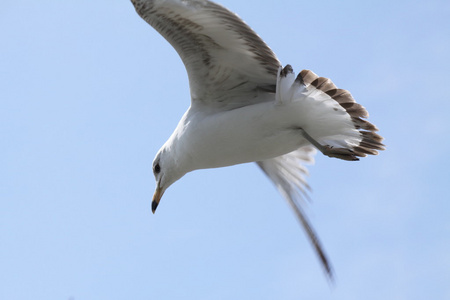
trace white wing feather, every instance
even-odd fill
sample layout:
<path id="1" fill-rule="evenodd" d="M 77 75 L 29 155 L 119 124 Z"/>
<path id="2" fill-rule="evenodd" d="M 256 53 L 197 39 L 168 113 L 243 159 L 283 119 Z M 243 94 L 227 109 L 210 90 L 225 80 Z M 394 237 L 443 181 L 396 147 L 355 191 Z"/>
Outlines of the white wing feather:
<path id="1" fill-rule="evenodd" d="M 330 262 L 325 253 L 321 244 L 302 207 L 304 204 L 303 198 L 307 197 L 307 191 L 309 188 L 305 176 L 309 174 L 304 164 L 313 164 L 316 151 L 312 146 L 306 146 L 287 154 L 267 160 L 257 162 L 258 165 L 271 180 L 290 205 L 301 223 L 321 262 L 326 273 L 331 280 L 333 279 L 333 271 Z"/>
<path id="2" fill-rule="evenodd" d="M 192 103 L 200 103 L 222 109 L 232 109 L 256 103 L 256 102 L 273 100 L 278 70 L 281 65 L 273 52 L 255 32 L 235 14 L 215 3 L 203 0 L 132 0 L 138 14 L 153 27 L 175 48 L 186 67 L 189 79 Z M 269 91 L 272 97 L 265 97 Z"/>

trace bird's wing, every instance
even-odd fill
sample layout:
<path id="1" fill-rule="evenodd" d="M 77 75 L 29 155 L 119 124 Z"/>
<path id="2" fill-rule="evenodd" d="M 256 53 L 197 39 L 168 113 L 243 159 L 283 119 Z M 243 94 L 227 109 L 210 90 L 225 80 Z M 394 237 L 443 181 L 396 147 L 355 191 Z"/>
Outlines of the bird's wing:
<path id="1" fill-rule="evenodd" d="M 258 165 L 272 181 L 282 195 L 286 198 L 305 230 L 309 239 L 313 246 L 329 278 L 333 280 L 333 272 L 332 267 L 315 232 L 308 219 L 303 209 L 304 204 L 304 198 L 309 196 L 307 194 L 309 187 L 304 176 L 308 175 L 308 171 L 304 164 L 313 164 L 316 151 L 312 146 L 304 146 L 295 151 L 281 156 L 266 160 L 257 162 Z"/>
<path id="2" fill-rule="evenodd" d="M 235 14 L 215 3 L 205 0 L 131 0 L 139 15 L 154 28 L 176 49 L 186 68 L 189 79 L 192 103 L 208 105 L 226 110 L 253 104 L 257 102 L 273 100 L 278 71 L 281 65 L 273 52 L 255 32 Z M 273 95 L 270 99 L 267 94 Z"/>

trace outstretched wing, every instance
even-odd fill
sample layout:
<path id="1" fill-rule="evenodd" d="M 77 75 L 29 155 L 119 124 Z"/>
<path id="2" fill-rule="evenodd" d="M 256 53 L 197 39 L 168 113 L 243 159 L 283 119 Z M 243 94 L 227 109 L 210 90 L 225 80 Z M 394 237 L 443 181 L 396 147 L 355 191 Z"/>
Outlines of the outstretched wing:
<path id="1" fill-rule="evenodd" d="M 264 97 L 268 91 L 274 94 L 278 70 L 280 63 L 273 52 L 255 32 L 235 14 L 215 3 L 205 0 L 131 0 L 139 15 L 154 28 L 175 48 L 182 60 L 187 70 L 190 86 L 192 103 L 200 103 L 223 109 L 231 109 L 274 98 Z"/>
<path id="2" fill-rule="evenodd" d="M 271 180 L 293 209 L 306 232 L 308 237 L 314 248 L 329 278 L 333 280 L 333 272 L 332 267 L 315 232 L 308 219 L 302 207 L 304 204 L 304 198 L 308 196 L 306 193 L 309 188 L 305 178 L 308 172 L 304 164 L 313 164 L 316 151 L 312 146 L 304 146 L 295 151 L 281 156 L 266 160 L 257 162 L 258 165 Z"/>

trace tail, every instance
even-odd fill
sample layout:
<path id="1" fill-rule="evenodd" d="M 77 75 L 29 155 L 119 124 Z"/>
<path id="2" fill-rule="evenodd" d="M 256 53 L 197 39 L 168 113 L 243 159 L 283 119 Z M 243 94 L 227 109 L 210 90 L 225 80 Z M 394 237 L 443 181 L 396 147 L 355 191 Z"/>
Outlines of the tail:
<path id="1" fill-rule="evenodd" d="M 276 102 L 280 104 L 284 102 L 296 102 L 300 107 L 301 112 L 299 129 L 305 138 L 325 155 L 346 160 L 357 160 L 368 155 L 377 155 L 379 150 L 385 149 L 382 143 L 383 138 L 377 134 L 378 128 L 367 120 L 368 112 L 364 107 L 356 102 L 347 90 L 337 88 L 331 80 L 323 77 L 319 77 L 310 70 L 302 70 L 296 78 L 291 66 L 287 65 L 284 69 L 280 70 L 277 81 Z"/>

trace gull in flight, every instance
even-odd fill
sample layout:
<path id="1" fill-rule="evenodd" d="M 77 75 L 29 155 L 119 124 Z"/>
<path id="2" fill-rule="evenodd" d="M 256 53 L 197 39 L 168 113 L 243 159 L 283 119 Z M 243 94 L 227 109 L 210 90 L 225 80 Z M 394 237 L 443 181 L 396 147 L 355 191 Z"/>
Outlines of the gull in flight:
<path id="1" fill-rule="evenodd" d="M 297 76 L 290 65 L 282 66 L 274 53 L 256 33 L 235 14 L 220 5 L 208 0 L 131 0 L 138 14 L 167 40 L 177 51 L 187 69 L 192 103 L 173 133 L 157 153 L 153 163 L 153 170 L 156 181 L 156 189 L 152 203 L 152 212 L 156 210 L 165 190 L 187 173 L 198 169 L 215 168 L 251 162 L 255 162 L 272 181 L 290 205 L 304 228 L 329 278 L 333 276 L 332 268 L 318 238 L 302 208 L 308 187 L 305 178 L 307 170 L 303 164 L 315 162 L 313 157 L 317 150 L 327 156 L 355 162 L 360 157 L 378 154 L 377 150 L 383 150 L 382 137 L 375 133 L 378 129 L 366 120 L 368 114 L 365 108 L 356 102 L 348 91 L 336 87 L 330 79 L 319 77 L 310 70 L 303 70 Z"/>

